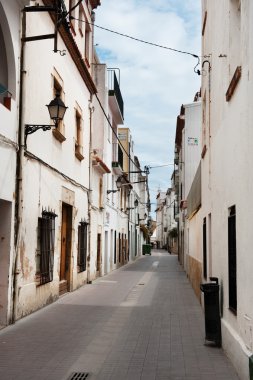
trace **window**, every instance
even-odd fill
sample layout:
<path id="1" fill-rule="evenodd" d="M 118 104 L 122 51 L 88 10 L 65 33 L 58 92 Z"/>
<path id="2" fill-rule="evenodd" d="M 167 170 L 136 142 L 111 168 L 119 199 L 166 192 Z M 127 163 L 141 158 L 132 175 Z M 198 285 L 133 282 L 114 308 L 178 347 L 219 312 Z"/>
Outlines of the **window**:
<path id="1" fill-rule="evenodd" d="M 85 221 L 81 221 L 78 227 L 78 272 L 82 272 L 86 270 L 87 247 L 87 229 L 88 223 Z"/>
<path id="2" fill-rule="evenodd" d="M 63 81 L 55 69 L 55 71 L 53 75 L 53 97 L 57 96 L 55 95 L 58 94 L 59 94 L 61 99 L 64 101 L 63 82 Z M 63 121 L 59 121 L 58 123 L 58 127 L 53 129 L 52 132 L 54 136 L 58 141 L 62 143 L 63 142 L 66 140 L 65 135 L 64 137 L 65 131 Z"/>
<path id="3" fill-rule="evenodd" d="M 78 21 L 79 31 L 82 37 L 83 37 L 83 31 L 85 27 L 85 15 L 84 10 L 82 4 L 80 4 L 79 9 L 79 19 Z"/>
<path id="4" fill-rule="evenodd" d="M 90 66 L 89 62 L 90 58 L 90 54 L 91 36 L 91 30 L 90 26 L 85 18 L 85 49 L 84 51 L 85 61 L 88 66 Z"/>
<path id="5" fill-rule="evenodd" d="M 228 279 L 229 285 L 228 283 L 229 291 L 229 309 L 236 313 L 237 309 L 237 270 L 236 247 L 236 209 L 235 205 L 230 208 L 229 207 L 228 224 Z"/>
<path id="6" fill-rule="evenodd" d="M 75 155 L 80 161 L 84 159 L 83 153 L 82 140 L 82 120 L 81 111 L 77 109 L 76 110 L 75 118 L 76 124 L 76 130 L 75 149 Z"/>
<path id="7" fill-rule="evenodd" d="M 42 211 L 42 217 L 38 218 L 38 247 L 37 274 L 40 280 L 40 285 L 45 284 L 52 281 L 53 279 L 54 252 L 55 230 L 55 219 L 57 216 L 55 213 L 47 211 Z"/>
<path id="8" fill-rule="evenodd" d="M 7 109 L 11 110 L 11 94 L 8 89 L 8 65 L 6 49 L 4 38 L 4 34 L 2 30 L 0 24 L 0 52 L 1 50 L 0 59 L 0 103 L 4 105 Z"/>
<path id="9" fill-rule="evenodd" d="M 206 280 L 207 276 L 207 250 L 206 227 L 206 218 L 204 218 L 203 221 L 203 276 Z"/>
<path id="10" fill-rule="evenodd" d="M 102 208 L 103 206 L 103 201 L 102 203 L 103 199 L 103 181 L 101 177 L 99 180 L 99 208 Z"/>
<path id="11" fill-rule="evenodd" d="M 72 31 L 74 35 L 76 35 L 75 28 L 75 20 L 71 18 L 72 17 L 70 16 L 75 17 L 75 10 L 70 11 L 72 10 L 71 9 L 75 6 L 76 1 L 74 0 L 69 0 L 69 4 L 70 18 L 70 26 Z"/>

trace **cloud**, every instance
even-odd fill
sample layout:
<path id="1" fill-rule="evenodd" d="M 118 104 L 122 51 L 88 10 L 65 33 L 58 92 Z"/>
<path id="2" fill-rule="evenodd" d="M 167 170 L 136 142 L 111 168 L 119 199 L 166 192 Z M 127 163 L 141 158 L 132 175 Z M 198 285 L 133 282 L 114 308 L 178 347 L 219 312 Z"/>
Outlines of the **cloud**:
<path id="1" fill-rule="evenodd" d="M 167 163 L 173 161 L 176 119 L 182 104 L 192 103 L 195 93 L 200 89 L 200 78 L 192 71 L 197 63 L 197 59 L 188 54 L 181 54 L 168 50 L 142 43 L 96 28 L 95 33 L 95 41 L 98 45 L 97 49 L 101 61 L 107 63 L 108 67 L 120 67 L 121 81 L 120 85 L 124 101 L 125 115 L 125 125 L 131 129 L 135 146 L 135 152 L 143 166 L 152 163 Z M 200 2 L 191 0 L 130 0 L 126 1 L 104 0 L 96 12 L 96 24 L 109 29 L 150 42 L 199 55 L 200 49 L 200 12 Z M 165 192 L 170 185 L 170 178 L 173 167 L 150 170 L 150 186 L 156 188 L 160 185 Z"/>

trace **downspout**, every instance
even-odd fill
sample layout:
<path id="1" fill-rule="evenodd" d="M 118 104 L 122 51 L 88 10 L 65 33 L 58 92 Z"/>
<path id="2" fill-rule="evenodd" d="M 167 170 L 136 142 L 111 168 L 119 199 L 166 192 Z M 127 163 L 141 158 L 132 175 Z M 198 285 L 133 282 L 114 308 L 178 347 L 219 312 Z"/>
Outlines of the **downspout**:
<path id="1" fill-rule="evenodd" d="M 92 116 L 93 108 L 92 104 L 93 96 L 91 92 L 90 94 L 89 105 L 89 127 L 90 131 L 89 142 L 89 181 L 88 202 L 88 216 L 89 224 L 88 243 L 88 247 L 87 268 L 87 284 L 92 284 L 90 272 L 91 250 L 91 232 L 92 204 L 92 166 L 91 154 L 92 142 Z M 92 61 L 93 61 L 94 61 L 94 31 L 95 13 L 93 10 L 91 15 L 92 29 L 92 40 L 91 44 L 92 48 Z M 91 66 L 93 70 L 93 64 L 94 62 L 92 62 Z M 93 72 L 92 70 L 92 75 L 93 77 Z"/>
<path id="2" fill-rule="evenodd" d="M 89 224 L 88 243 L 88 247 L 87 268 L 87 284 L 92 284 L 90 272 L 91 250 L 91 240 L 92 236 L 91 235 L 91 231 L 92 203 L 92 192 L 91 188 L 92 184 L 92 170 L 91 157 L 92 137 L 92 94 L 90 94 L 89 107 L 89 114 L 90 112 L 89 119 L 89 127 L 90 131 L 89 142 L 89 181 L 88 202 L 88 216 Z"/>
<path id="3" fill-rule="evenodd" d="M 128 262 L 130 258 L 130 241 L 131 239 L 131 247 L 132 245 L 132 235 L 130 239 L 130 212 L 128 214 L 128 254 L 127 252 Z M 129 178 L 129 182 L 131 183 L 130 162 L 130 142 L 129 144 L 129 151 L 128 164 Z M 130 201 L 130 192 L 128 192 L 128 204 L 131 208 Z M 132 251 L 132 246 L 131 249 Z"/>
<path id="4" fill-rule="evenodd" d="M 23 117 L 23 108 L 24 86 L 24 75 L 27 73 L 24 69 L 24 63 L 25 43 L 23 40 L 26 35 L 26 13 L 22 11 L 22 31 L 20 56 L 19 89 L 19 101 L 18 124 L 18 142 L 19 150 L 17 151 L 16 170 L 15 198 L 15 211 L 14 234 L 14 252 L 12 270 L 12 302 L 10 316 L 10 323 L 14 323 L 16 319 L 17 288 L 17 277 L 19 273 L 18 268 L 19 235 L 20 231 L 20 226 L 22 210 L 22 200 L 23 196 L 22 191 L 23 171 L 24 151 L 24 140 Z"/>
<path id="5" fill-rule="evenodd" d="M 211 121 L 211 65 L 210 61 L 211 59 L 211 55 L 207 56 L 210 60 L 207 59 L 203 61 L 202 65 L 202 69 L 203 68 L 205 64 L 208 64 L 208 139 L 209 157 L 209 175 L 208 186 L 210 191 L 211 189 L 211 123 L 210 125 Z"/>

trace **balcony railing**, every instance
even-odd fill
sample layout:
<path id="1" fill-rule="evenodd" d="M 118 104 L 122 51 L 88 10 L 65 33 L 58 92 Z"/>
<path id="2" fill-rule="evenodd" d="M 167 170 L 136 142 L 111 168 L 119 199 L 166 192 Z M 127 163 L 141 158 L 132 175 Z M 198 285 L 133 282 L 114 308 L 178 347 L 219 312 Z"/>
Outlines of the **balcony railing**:
<path id="1" fill-rule="evenodd" d="M 124 104 L 120 89 L 119 83 L 117 77 L 115 73 L 115 70 L 111 69 L 108 69 L 108 82 L 109 96 L 113 96 L 116 98 L 119 110 L 121 114 L 122 119 L 124 119 Z"/>

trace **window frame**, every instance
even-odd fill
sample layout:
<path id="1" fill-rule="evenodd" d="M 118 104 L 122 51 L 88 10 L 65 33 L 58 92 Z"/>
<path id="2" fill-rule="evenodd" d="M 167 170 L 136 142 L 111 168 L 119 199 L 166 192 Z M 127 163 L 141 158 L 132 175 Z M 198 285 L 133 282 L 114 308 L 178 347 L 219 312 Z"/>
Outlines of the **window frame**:
<path id="1" fill-rule="evenodd" d="M 75 111 L 75 155 L 78 160 L 81 161 L 84 159 L 83 152 L 83 121 L 82 112 L 79 106 L 76 106 Z"/>
<path id="2" fill-rule="evenodd" d="M 60 99 L 64 101 L 65 95 L 63 89 L 63 81 L 59 75 L 56 71 L 52 74 L 53 88 L 53 98 L 55 98 L 57 93 L 60 95 Z M 66 140 L 65 133 L 65 126 L 63 120 L 59 120 L 61 121 L 58 121 L 58 125 L 57 128 L 53 128 L 52 131 L 53 136 L 61 143 L 65 141 Z"/>

